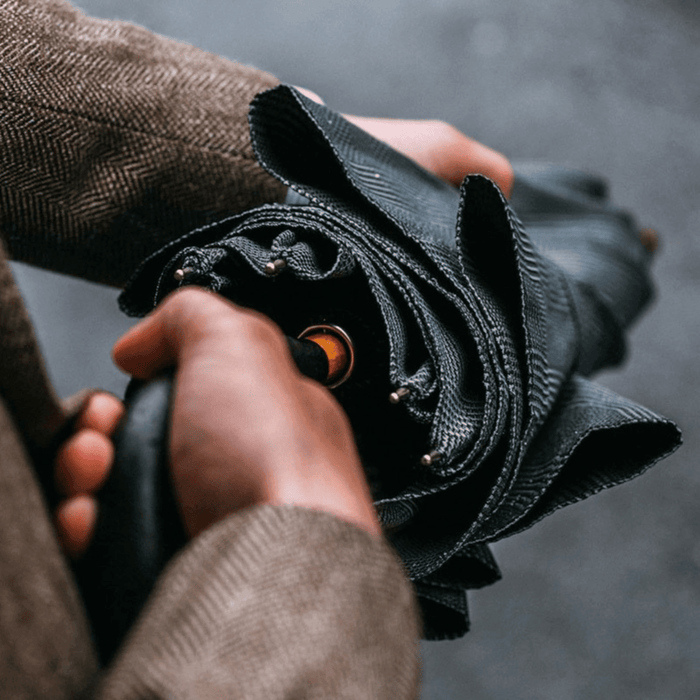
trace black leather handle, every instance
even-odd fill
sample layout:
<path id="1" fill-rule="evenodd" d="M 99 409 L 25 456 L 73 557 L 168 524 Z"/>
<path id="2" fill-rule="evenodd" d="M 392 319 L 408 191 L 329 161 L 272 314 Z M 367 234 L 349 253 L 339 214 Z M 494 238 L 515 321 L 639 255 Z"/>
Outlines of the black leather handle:
<path id="1" fill-rule="evenodd" d="M 101 661 L 106 664 L 111 659 L 142 608 L 162 570 L 172 557 L 187 541 L 171 485 L 168 461 L 168 432 L 170 399 L 173 389 L 173 376 L 170 372 L 146 383 L 132 380 L 125 396 L 126 414 L 114 434 L 115 460 L 109 479 L 100 492 L 98 518 L 95 534 L 88 551 L 73 567 L 88 614 Z M 323 382 L 328 374 L 328 360 L 322 349 L 313 342 L 287 338 L 291 353 L 302 373 Z"/>

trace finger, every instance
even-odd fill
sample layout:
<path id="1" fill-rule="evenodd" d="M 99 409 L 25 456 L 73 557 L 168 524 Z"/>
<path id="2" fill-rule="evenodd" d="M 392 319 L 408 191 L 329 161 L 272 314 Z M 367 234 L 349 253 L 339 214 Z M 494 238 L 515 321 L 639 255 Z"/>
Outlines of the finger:
<path id="1" fill-rule="evenodd" d="M 459 186 L 465 177 L 470 174 L 477 173 L 484 175 L 494 181 L 507 198 L 511 195 L 514 176 L 512 167 L 508 159 L 496 151 L 460 133 L 455 130 L 451 146 L 442 150 L 438 157 L 436 167 L 438 176 L 454 185 Z"/>
<path id="2" fill-rule="evenodd" d="M 57 453 L 55 467 L 55 480 L 57 489 L 65 495 L 70 496 L 82 493 L 92 493 L 99 489 L 106 478 L 113 461 L 114 449 L 110 440 L 103 433 L 89 429 L 81 429 L 61 446 Z"/>
<path id="3" fill-rule="evenodd" d="M 344 115 L 346 119 L 413 160 L 437 176 L 458 187 L 467 175 L 477 173 L 482 174 L 493 180 L 507 197 L 511 195 L 514 176 L 511 164 L 505 156 L 469 137 L 448 123 L 438 120 L 410 120 L 361 117 L 350 115 Z"/>
<path id="4" fill-rule="evenodd" d="M 133 327 L 114 344 L 112 351 L 113 360 L 117 366 L 127 373 L 139 379 L 146 379 L 165 367 L 174 364 L 175 358 L 170 341 L 163 328 L 162 317 L 157 310 Z"/>
<path id="5" fill-rule="evenodd" d="M 196 354 L 206 345 L 211 352 L 217 344 L 223 343 L 230 349 L 232 340 L 264 325 L 272 325 L 270 321 L 263 322 L 261 314 L 247 309 L 243 309 L 213 293 L 198 287 L 189 287 L 175 292 L 162 302 L 154 312 L 119 339 L 113 349 L 113 359 L 123 370 L 140 379 L 147 379 L 161 370 L 186 360 L 183 354 L 189 353 Z"/>
<path id="6" fill-rule="evenodd" d="M 107 436 L 111 435 L 119 422 L 124 412 L 124 407 L 122 402 L 113 395 L 102 392 L 97 392 L 89 398 L 76 424 L 76 430 L 89 429 L 102 433 Z"/>
<path id="7" fill-rule="evenodd" d="M 304 95 L 313 101 L 319 104 L 325 104 L 322 98 L 316 93 L 306 88 L 295 86 L 296 90 L 297 90 Z"/>
<path id="8" fill-rule="evenodd" d="M 113 360 L 121 369 L 137 378 L 146 379 L 163 369 L 175 365 L 178 358 L 178 352 L 183 343 L 184 337 L 189 333 L 196 332 L 201 327 L 209 300 L 215 295 L 200 288 L 190 287 L 177 291 L 168 296 L 154 311 L 124 334 L 115 344 L 112 351 Z"/>
<path id="9" fill-rule="evenodd" d="M 86 550 L 93 536 L 97 517 L 97 503 L 94 497 L 83 494 L 63 501 L 56 509 L 54 518 L 56 531 L 61 547 L 68 556 L 74 559 L 79 558 Z"/>

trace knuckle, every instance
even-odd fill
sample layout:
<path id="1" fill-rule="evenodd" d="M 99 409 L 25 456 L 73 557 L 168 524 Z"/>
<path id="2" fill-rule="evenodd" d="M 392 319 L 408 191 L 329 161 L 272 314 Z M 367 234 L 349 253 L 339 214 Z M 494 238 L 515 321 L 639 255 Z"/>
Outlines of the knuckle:
<path id="1" fill-rule="evenodd" d="M 189 286 L 184 288 L 177 290 L 168 297 L 171 307 L 178 310 L 186 312 L 193 310 L 199 311 L 203 310 L 206 311 L 218 305 L 222 299 L 207 289 L 195 286 Z"/>
<path id="2" fill-rule="evenodd" d="M 451 124 L 445 121 L 440 120 L 436 120 L 435 127 L 436 132 L 442 141 L 448 144 L 461 144 L 468 140 L 467 138 L 461 131 Z"/>
<path id="3" fill-rule="evenodd" d="M 194 318 L 200 317 L 209 311 L 213 295 L 203 289 L 195 287 L 188 287 L 171 293 L 162 303 L 156 313 L 160 312 L 168 325 L 176 325 L 190 322 Z"/>
<path id="4" fill-rule="evenodd" d="M 429 123 L 433 131 L 437 134 L 443 136 L 452 135 L 456 130 L 452 125 L 447 122 L 443 120 L 437 119 L 432 119 Z"/>
<path id="5" fill-rule="evenodd" d="M 184 342 L 195 342 L 204 341 L 216 343 L 217 340 L 234 341 L 238 347 L 250 350 L 280 353 L 288 352 L 282 331 L 270 318 L 256 311 L 238 306 L 223 297 L 202 288 L 190 287 L 174 293 L 163 302 L 164 323 L 168 333 Z"/>
<path id="6" fill-rule="evenodd" d="M 269 318 L 258 312 L 250 310 L 241 311 L 238 321 L 248 337 L 255 342 L 268 346 L 274 346 L 283 344 L 283 335 L 281 329 Z"/>
<path id="7" fill-rule="evenodd" d="M 179 346 L 195 344 L 204 339 L 215 337 L 235 330 L 236 307 L 217 295 L 208 290 L 192 286 L 178 290 L 167 297 L 161 304 L 156 312 L 160 317 L 164 335 Z"/>

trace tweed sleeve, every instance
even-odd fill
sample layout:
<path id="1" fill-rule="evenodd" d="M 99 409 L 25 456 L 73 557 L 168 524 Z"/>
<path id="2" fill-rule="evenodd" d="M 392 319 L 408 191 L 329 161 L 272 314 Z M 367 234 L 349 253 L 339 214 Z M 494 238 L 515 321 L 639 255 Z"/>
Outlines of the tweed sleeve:
<path id="1" fill-rule="evenodd" d="M 95 695 L 101 700 L 130 700 L 138 698 L 221 698 L 310 699 L 314 698 L 394 700 L 417 697 L 419 669 L 418 650 L 419 627 L 415 597 L 399 561 L 389 545 L 328 514 L 300 508 L 261 506 L 237 513 L 201 535 L 172 562 Z"/>
<path id="2" fill-rule="evenodd" d="M 62 0 L 0 0 L 0 233 L 14 259 L 120 287 L 141 260 L 164 243 L 193 228 L 232 213 L 284 197 L 283 188 L 257 165 L 250 143 L 247 121 L 248 106 L 254 95 L 278 83 L 271 75 L 155 34 L 127 22 L 91 19 Z"/>

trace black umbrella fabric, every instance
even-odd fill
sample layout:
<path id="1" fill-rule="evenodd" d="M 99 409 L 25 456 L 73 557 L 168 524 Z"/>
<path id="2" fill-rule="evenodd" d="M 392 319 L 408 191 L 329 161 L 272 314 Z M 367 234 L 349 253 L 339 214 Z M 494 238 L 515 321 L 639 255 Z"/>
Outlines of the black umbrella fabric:
<path id="1" fill-rule="evenodd" d="M 205 286 L 238 303 L 265 312 L 290 336 L 319 321 L 340 325 L 352 336 L 358 353 L 354 376 L 334 392 L 350 417 L 381 520 L 415 584 L 424 615 L 425 637 L 432 639 L 456 638 L 468 630 L 466 590 L 493 583 L 501 576 L 487 544 L 524 529 L 563 506 L 638 475 L 680 445 L 680 432 L 670 421 L 586 379 L 594 370 L 621 362 L 625 352 L 624 332 L 651 297 L 648 254 L 630 217 L 609 205 L 601 181 L 552 167 L 518 174 L 510 204 L 490 179 L 477 175 L 467 177 L 459 192 L 346 121 L 342 116 L 283 85 L 258 96 L 250 109 L 251 134 L 258 159 L 267 170 L 291 189 L 290 203 L 266 205 L 194 231 L 153 254 L 139 267 L 119 301 L 130 315 L 144 315 L 172 290 L 186 283 Z M 387 399 L 402 388 L 399 403 Z M 278 260 L 273 275 L 265 267 Z"/>

